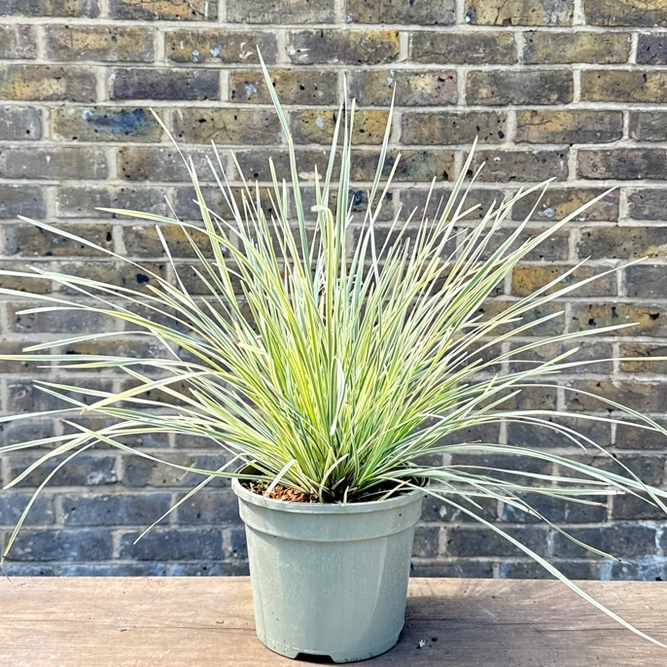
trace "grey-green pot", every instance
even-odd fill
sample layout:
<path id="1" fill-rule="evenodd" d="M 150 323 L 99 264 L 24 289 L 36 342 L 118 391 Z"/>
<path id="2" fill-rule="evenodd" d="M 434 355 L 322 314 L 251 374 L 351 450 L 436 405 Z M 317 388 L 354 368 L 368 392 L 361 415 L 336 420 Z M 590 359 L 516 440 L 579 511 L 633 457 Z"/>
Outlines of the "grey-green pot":
<path id="1" fill-rule="evenodd" d="M 330 657 L 336 663 L 367 659 L 382 653 L 395 646 L 404 623 L 408 581 L 415 525 L 420 517 L 424 493 L 416 490 L 388 500 L 343 505 L 333 504 L 309 504 L 272 500 L 250 492 L 234 479 L 231 486 L 239 499 L 240 515 L 245 524 L 257 635 L 268 648 L 284 656 L 295 658 L 300 654 Z"/>

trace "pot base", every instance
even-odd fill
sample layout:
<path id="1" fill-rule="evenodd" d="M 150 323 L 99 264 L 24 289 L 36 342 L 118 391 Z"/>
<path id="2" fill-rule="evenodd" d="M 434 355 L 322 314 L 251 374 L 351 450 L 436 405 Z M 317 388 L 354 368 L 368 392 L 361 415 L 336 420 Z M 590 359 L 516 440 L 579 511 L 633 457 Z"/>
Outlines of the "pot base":
<path id="1" fill-rule="evenodd" d="M 359 661 L 369 659 L 380 655 L 388 651 L 395 646 L 398 641 L 400 635 L 400 631 L 396 635 L 382 642 L 371 647 L 363 648 L 357 647 L 354 652 L 344 653 L 333 652 L 327 653 L 289 646 L 280 643 L 264 637 L 259 636 L 260 641 L 268 648 L 272 651 L 283 656 L 293 659 L 298 657 L 305 658 L 309 656 L 328 657 L 335 663 L 339 664 Z"/>

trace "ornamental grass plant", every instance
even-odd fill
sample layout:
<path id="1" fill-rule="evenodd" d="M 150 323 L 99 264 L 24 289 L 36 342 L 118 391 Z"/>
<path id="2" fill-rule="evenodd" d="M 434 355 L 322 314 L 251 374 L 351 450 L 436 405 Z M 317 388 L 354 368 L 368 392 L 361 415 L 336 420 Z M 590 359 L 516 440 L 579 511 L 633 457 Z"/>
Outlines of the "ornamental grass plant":
<path id="1" fill-rule="evenodd" d="M 376 231 L 380 210 L 400 158 L 388 169 L 389 123 L 363 217 L 354 213 L 350 190 L 354 102 L 340 106 L 326 170 L 312 174 L 316 205 L 307 207 L 288 122 L 262 62 L 267 84 L 287 141 L 290 173 L 279 173 L 270 161 L 272 188 L 243 181 L 240 197 L 214 144 L 207 163 L 232 217 L 226 218 L 207 205 L 192 160 L 185 158 L 204 228 L 148 212 L 104 209 L 113 214 L 153 222 L 175 277 L 172 281 L 85 239 L 35 220 L 21 219 L 133 265 L 151 280 L 142 291 L 36 267 L 27 272 L 1 272 L 20 278 L 43 278 L 67 289 L 61 294 L 31 294 L 43 304 L 22 313 L 68 311 L 73 318 L 91 311 L 123 322 L 126 332 L 155 340 L 165 354 L 148 358 L 48 352 L 68 344 L 109 340 L 120 335 L 112 328 L 34 345 L 1 359 L 46 363 L 74 371 L 117 368 L 132 384 L 118 394 L 65 382 L 34 381 L 38 389 L 62 401 L 65 407 L 1 420 L 60 417 L 68 423 L 65 434 L 4 446 L 0 453 L 31 449 L 48 450 L 6 486 L 14 486 L 52 458 L 59 461 L 34 494 L 6 545 L 7 556 L 37 495 L 61 467 L 92 446 L 103 445 L 201 475 L 201 481 L 179 504 L 219 477 L 241 477 L 271 495 L 278 484 L 319 503 L 350 503 L 382 499 L 417 487 L 501 535 L 584 598 L 642 636 L 647 636 L 598 603 L 539 555 L 483 517 L 481 502 L 491 498 L 550 523 L 530 503 L 537 496 L 593 505 L 604 494 L 632 493 L 665 510 L 666 491 L 648 487 L 618 460 L 614 469 L 597 468 L 541 448 L 465 440 L 468 428 L 503 422 L 519 422 L 559 432 L 571 443 L 574 454 L 589 449 L 610 455 L 571 423 L 574 419 L 624 423 L 667 435 L 657 422 L 600 395 L 610 412 L 608 417 L 515 407 L 512 399 L 535 388 L 554 387 L 554 375 L 577 366 L 602 362 L 573 360 L 576 339 L 633 326 L 622 324 L 582 332 L 524 337 L 563 312 L 533 315 L 607 273 L 574 281 L 579 264 L 525 297 L 505 302 L 505 308 L 486 316 L 481 307 L 528 254 L 607 192 L 543 231 L 527 237 L 529 215 L 518 226 L 506 222 L 517 201 L 541 193 L 547 184 L 520 190 L 509 199 L 495 202 L 473 228 L 461 223 L 472 209 L 465 198 L 475 181 L 472 150 L 446 199 L 431 218 L 423 211 L 400 211 L 381 241 Z M 183 466 L 126 443 L 129 437 L 157 433 L 207 438 L 228 454 L 228 463 L 216 470 Z M 559 475 L 441 463 L 458 454 L 503 455 L 505 460 L 535 459 L 558 464 Z M 161 229 L 176 224 L 189 242 L 197 263 L 177 266 Z M 534 361 L 535 349 L 572 342 L 570 349 L 546 361 Z M 106 420 L 99 429 L 86 425 L 90 415 Z M 26 293 L 2 288 L 2 295 L 23 299 Z M 503 353 L 498 343 L 518 341 Z M 188 290 L 194 279 L 205 289 Z M 583 546 L 557 526 L 551 527 Z"/>

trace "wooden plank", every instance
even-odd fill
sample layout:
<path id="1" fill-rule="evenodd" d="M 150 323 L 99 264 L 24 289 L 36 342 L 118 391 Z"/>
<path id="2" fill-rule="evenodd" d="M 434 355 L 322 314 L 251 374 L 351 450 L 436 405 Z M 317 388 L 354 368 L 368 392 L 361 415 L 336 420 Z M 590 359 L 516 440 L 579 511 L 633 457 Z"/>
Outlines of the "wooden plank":
<path id="1" fill-rule="evenodd" d="M 251 667 L 300 665 L 269 652 L 255 637 L 249 579 L 245 578 L 18 578 L 0 581 L 0 665 L 10 667 L 204 667 Z M 518 580 L 411 579 L 406 625 L 398 647 L 367 664 L 379 667 L 449 665 L 460 667 L 591 667 L 664 667 L 667 663 L 667 652 L 631 634 L 578 598 L 559 582 Z M 667 582 L 583 582 L 584 589 L 653 636 L 667 643 Z"/>

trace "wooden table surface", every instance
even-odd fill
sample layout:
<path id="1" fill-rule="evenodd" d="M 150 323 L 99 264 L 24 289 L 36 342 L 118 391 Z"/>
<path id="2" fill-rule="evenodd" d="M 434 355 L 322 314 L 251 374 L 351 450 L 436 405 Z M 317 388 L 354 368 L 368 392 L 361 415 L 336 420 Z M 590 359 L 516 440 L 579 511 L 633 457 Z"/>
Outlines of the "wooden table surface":
<path id="1" fill-rule="evenodd" d="M 295 666 L 308 663 L 291 661 L 268 651 L 255 636 L 249 578 L 99 578 L 28 578 L 0 579 L 0 666 L 5 667 L 180 667 Z M 638 638 L 581 600 L 561 583 L 550 581 L 443 579 L 411 579 L 405 628 L 396 649 L 365 663 L 370 667 L 451 665 L 458 667 L 667 667 L 667 651 Z M 591 594 L 651 635 L 667 644 L 667 582 L 585 582 L 581 585 Z"/>

